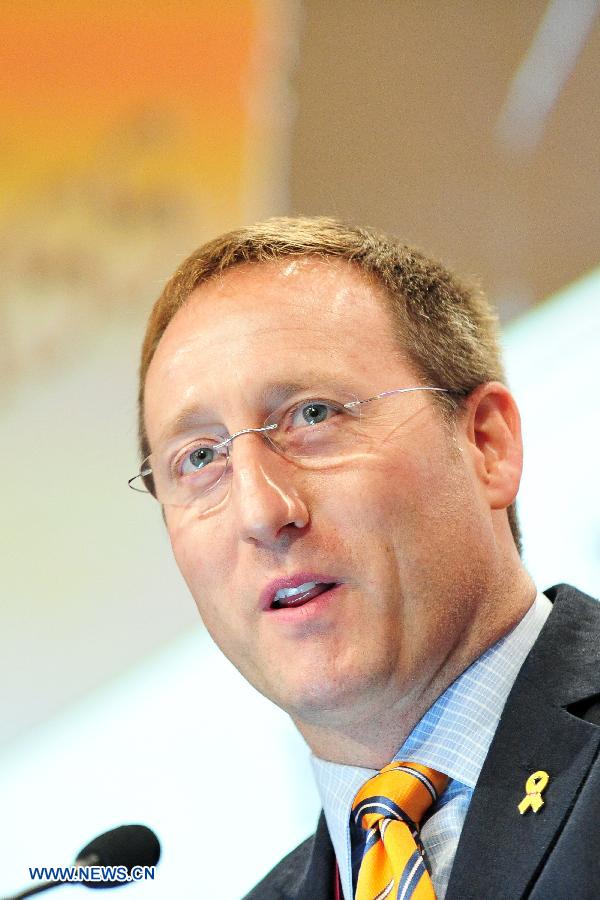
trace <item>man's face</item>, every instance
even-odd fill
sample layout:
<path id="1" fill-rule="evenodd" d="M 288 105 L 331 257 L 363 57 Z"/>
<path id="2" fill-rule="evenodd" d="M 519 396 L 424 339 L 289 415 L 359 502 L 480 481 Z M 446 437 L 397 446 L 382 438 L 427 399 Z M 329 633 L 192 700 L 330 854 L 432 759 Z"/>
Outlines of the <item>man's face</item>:
<path id="1" fill-rule="evenodd" d="M 297 721 L 343 723 L 366 714 L 373 704 L 388 705 L 419 696 L 472 626 L 485 575 L 484 556 L 490 538 L 489 516 L 472 472 L 460 423 L 454 436 L 445 426 L 429 392 L 401 394 L 385 400 L 387 427 L 374 431 L 374 439 L 340 465 L 323 469 L 307 468 L 274 452 L 260 434 L 243 434 L 232 443 L 228 496 L 207 514 L 192 508 L 165 507 L 166 520 L 175 556 L 209 632 L 230 660 L 253 685 L 292 715 Z M 348 263 L 308 259 L 241 266 L 198 288 L 165 329 L 146 380 L 146 424 L 152 452 L 164 445 L 164 435 L 184 407 L 196 409 L 203 432 L 225 435 L 262 424 L 272 410 L 270 397 L 285 383 L 304 385 L 300 398 L 330 395 L 332 385 L 359 398 L 420 383 L 392 336 L 391 322 L 372 285 Z M 276 580 L 290 578 L 294 584 L 315 581 L 337 585 L 301 606 L 271 609 L 269 598 Z"/>

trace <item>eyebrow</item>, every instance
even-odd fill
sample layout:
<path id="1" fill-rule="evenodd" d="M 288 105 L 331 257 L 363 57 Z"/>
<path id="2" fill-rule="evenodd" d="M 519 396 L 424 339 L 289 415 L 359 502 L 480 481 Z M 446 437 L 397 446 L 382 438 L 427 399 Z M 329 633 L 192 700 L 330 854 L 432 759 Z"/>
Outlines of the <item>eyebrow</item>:
<path id="1" fill-rule="evenodd" d="M 340 383 L 333 380 L 330 374 L 310 370 L 301 380 L 294 381 L 278 382 L 267 385 L 260 391 L 259 398 L 263 414 L 267 415 L 273 410 L 295 394 L 308 389 L 326 385 L 328 389 L 342 388 Z M 165 425 L 159 437 L 158 444 L 164 444 L 178 436 L 206 423 L 207 419 L 210 415 L 209 409 L 196 402 L 187 405 L 181 410 Z"/>

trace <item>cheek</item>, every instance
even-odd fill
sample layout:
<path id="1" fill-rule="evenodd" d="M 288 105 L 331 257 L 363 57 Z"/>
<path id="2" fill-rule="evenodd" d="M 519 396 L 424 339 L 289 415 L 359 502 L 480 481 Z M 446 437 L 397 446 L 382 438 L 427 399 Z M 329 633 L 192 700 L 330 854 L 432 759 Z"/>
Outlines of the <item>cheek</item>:
<path id="1" fill-rule="evenodd" d="M 454 453 L 443 440 L 428 439 L 419 445 L 398 447 L 390 454 L 381 454 L 371 462 L 357 491 L 357 503 L 363 531 L 371 530 L 384 538 L 378 548 L 380 555 L 393 552 L 407 566 L 422 564 L 423 555 L 431 557 L 431 548 L 447 538 L 449 532 L 460 531 L 465 518 L 471 518 L 474 498 L 469 478 L 461 458 Z"/>
<path id="2" fill-rule="evenodd" d="M 228 593 L 224 576 L 219 574 L 219 569 L 215 559 L 215 555 L 198 552 L 195 546 L 191 546 L 189 541 L 181 542 L 171 539 L 175 559 L 190 592 L 204 626 L 214 641 L 227 656 L 230 646 L 236 643 L 235 624 L 231 616 L 231 604 L 227 601 Z"/>
<path id="3" fill-rule="evenodd" d="M 396 521 L 401 521 L 410 509 L 421 507 L 423 494 L 431 493 L 431 477 L 428 473 L 428 464 L 426 460 L 410 457 L 405 452 L 379 453 L 363 460 L 357 470 L 350 502 L 345 505 L 352 507 L 352 514 L 354 519 L 376 526 L 379 534 L 388 527 L 392 527 Z"/>
<path id="4" fill-rule="evenodd" d="M 226 569 L 223 560 L 223 552 L 214 533 L 209 536 L 205 534 L 201 523 L 184 522 L 171 520 L 166 520 L 172 549 L 177 565 L 193 597 L 204 621 L 213 617 L 212 608 L 218 608 L 216 601 L 222 595 Z"/>

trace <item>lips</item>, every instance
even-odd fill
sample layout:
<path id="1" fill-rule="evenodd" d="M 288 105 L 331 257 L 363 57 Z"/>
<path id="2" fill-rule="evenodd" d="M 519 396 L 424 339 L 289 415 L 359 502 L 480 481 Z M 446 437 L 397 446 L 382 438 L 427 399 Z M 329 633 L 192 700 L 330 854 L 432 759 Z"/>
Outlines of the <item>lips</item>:
<path id="1" fill-rule="evenodd" d="M 333 587 L 336 583 L 318 583 L 310 582 L 302 585 L 292 593 L 283 593 L 279 590 L 274 598 L 271 605 L 271 609 L 277 609 L 295 607 L 300 606 Z"/>
<path id="2" fill-rule="evenodd" d="M 316 597 L 335 587 L 339 582 L 331 576 L 313 573 L 300 573 L 293 576 L 274 580 L 261 592 L 261 607 L 265 610 L 273 610 L 294 608 L 302 606 L 309 602 Z"/>

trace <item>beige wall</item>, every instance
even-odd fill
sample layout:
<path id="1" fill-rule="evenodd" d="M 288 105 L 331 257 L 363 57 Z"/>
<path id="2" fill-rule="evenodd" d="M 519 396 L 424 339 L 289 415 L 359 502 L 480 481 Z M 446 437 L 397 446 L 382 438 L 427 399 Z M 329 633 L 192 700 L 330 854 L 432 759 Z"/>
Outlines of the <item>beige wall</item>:
<path id="1" fill-rule="evenodd" d="M 507 0 L 389 0 L 305 0 L 300 60 L 295 79 L 296 102 L 291 179 L 291 204 L 295 212 L 336 215 L 388 229 L 457 267 L 463 274 L 480 276 L 485 287 L 502 306 L 505 317 L 548 296 L 598 263 L 600 242 L 598 210 L 600 205 L 600 106 L 597 99 L 600 70 L 600 20 L 596 17 L 570 76 L 548 116 L 545 131 L 531 155 L 507 153 L 494 133 L 514 74 L 531 45 L 548 5 L 546 0 L 512 3 Z M 558 29 L 558 49 L 538 74 L 543 87 L 550 81 L 552 60 L 562 61 L 572 37 L 568 24 Z M 566 2 L 553 7 L 574 10 L 579 5 Z"/>

